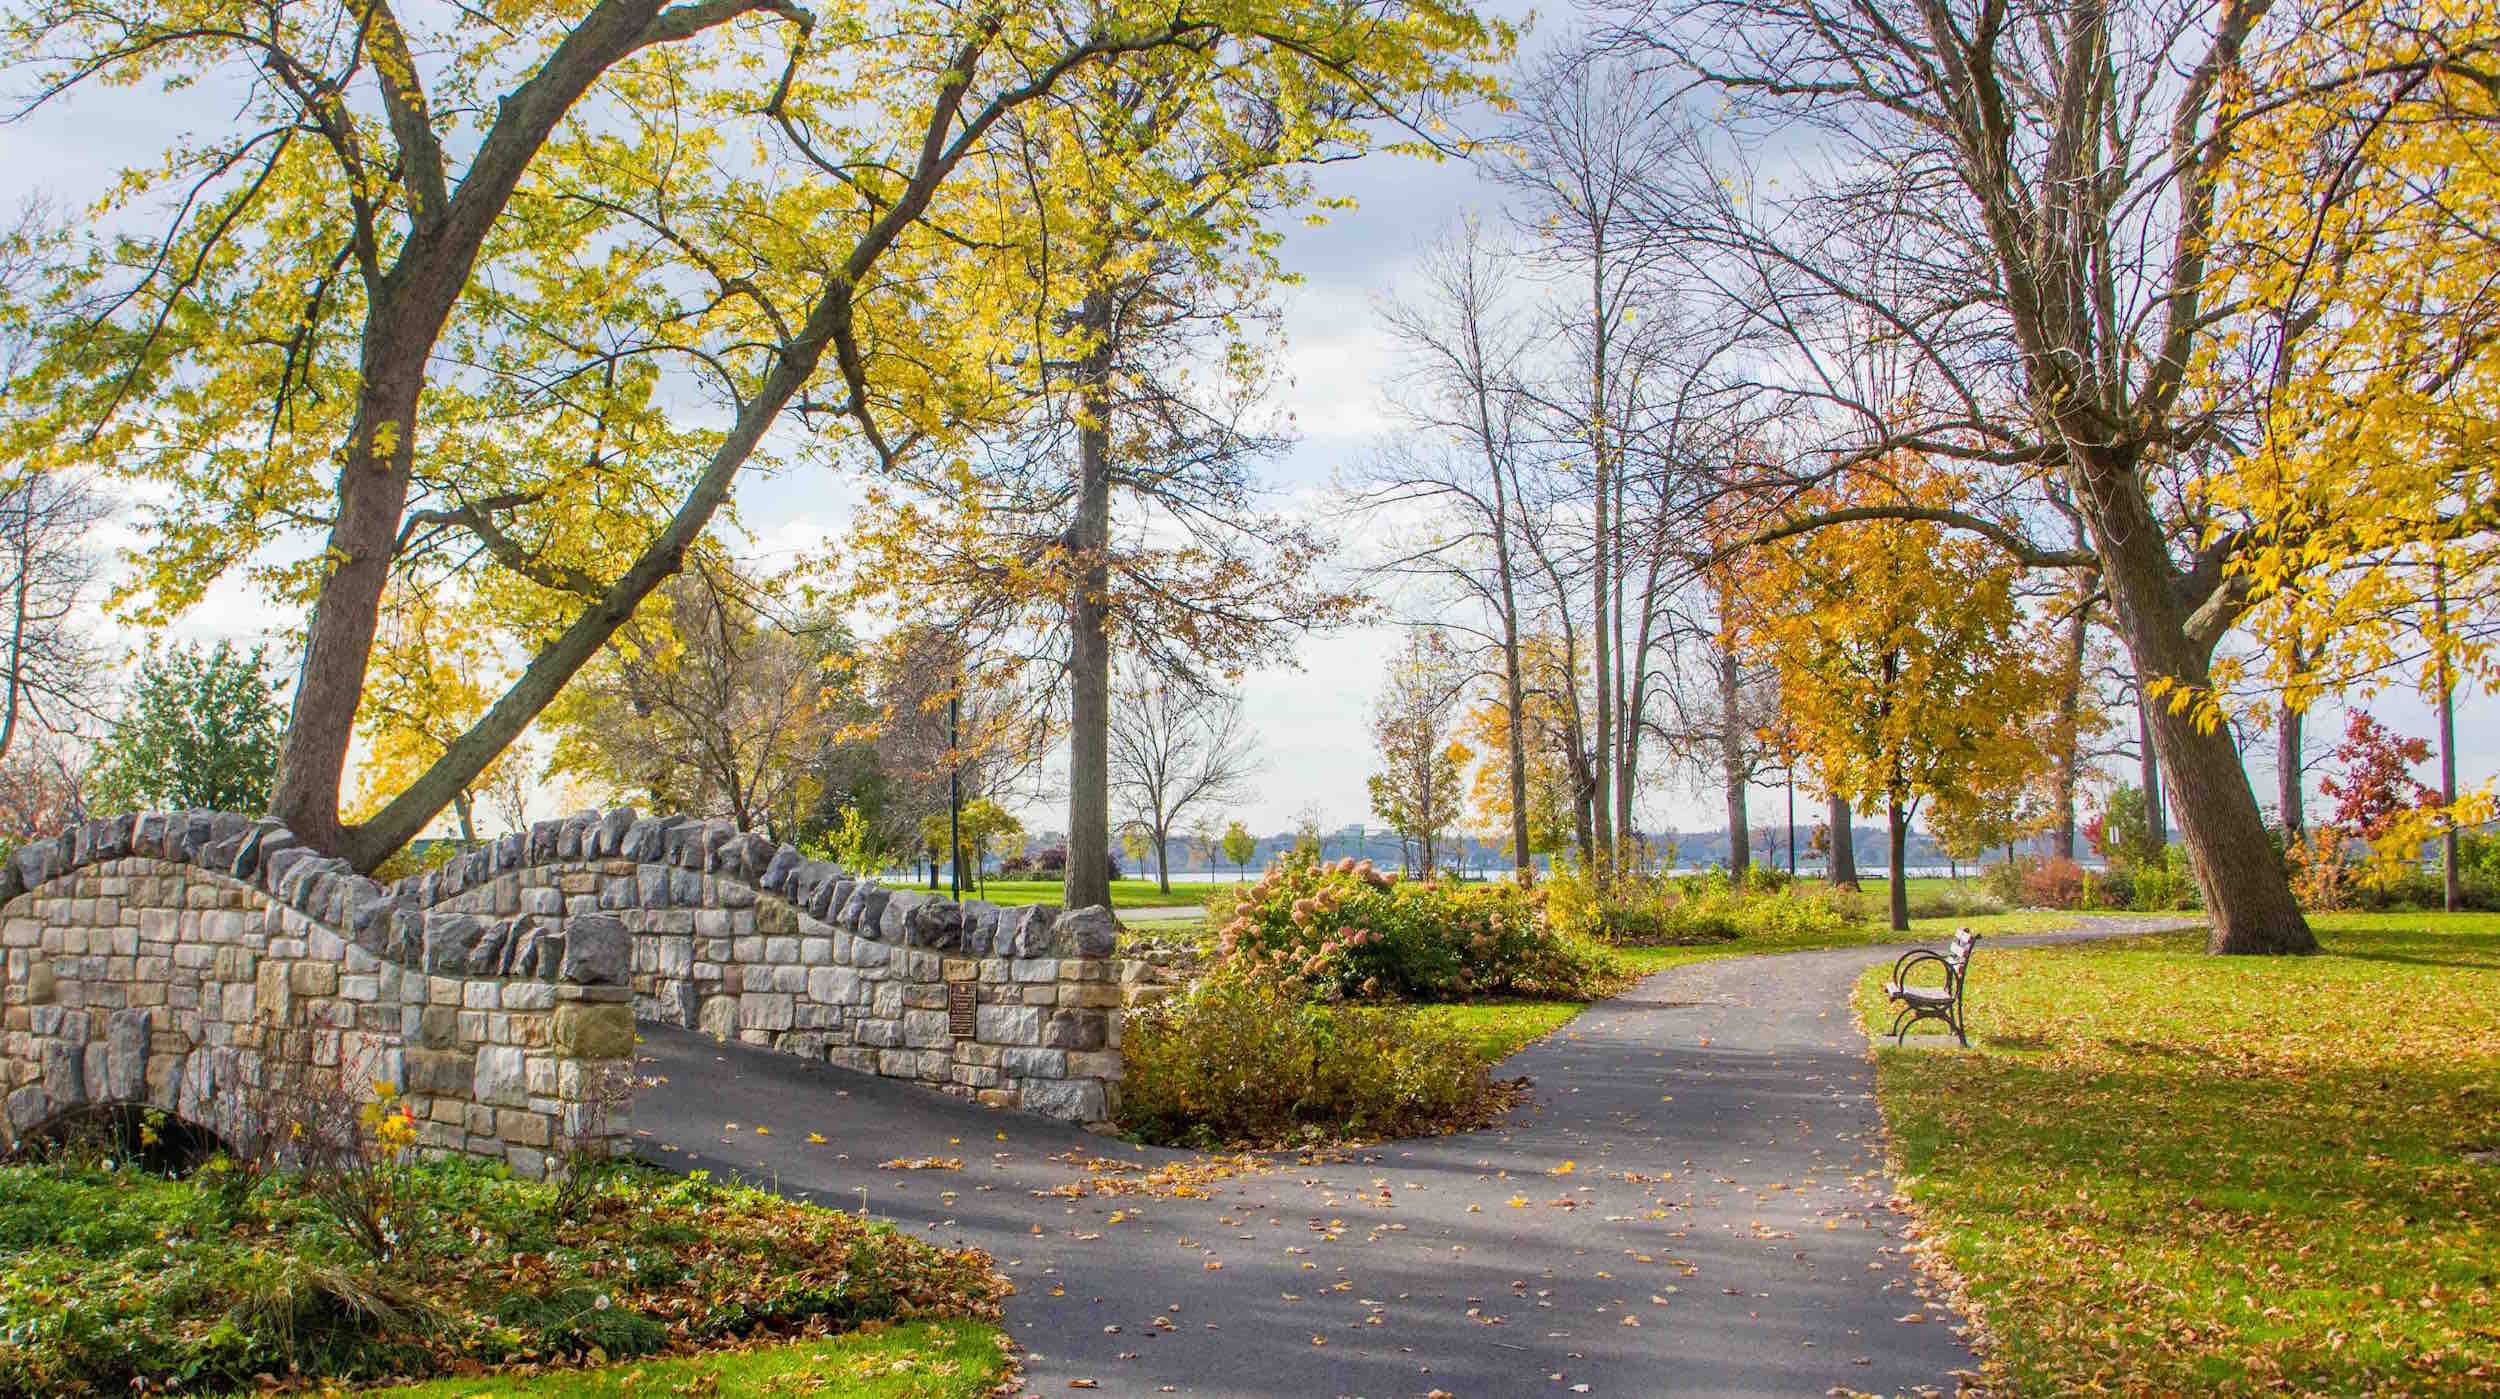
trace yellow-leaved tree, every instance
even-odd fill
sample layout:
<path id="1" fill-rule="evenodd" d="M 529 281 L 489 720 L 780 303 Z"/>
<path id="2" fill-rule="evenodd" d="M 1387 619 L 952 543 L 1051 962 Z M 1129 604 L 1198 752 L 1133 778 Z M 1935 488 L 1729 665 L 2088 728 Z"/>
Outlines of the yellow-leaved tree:
<path id="1" fill-rule="evenodd" d="M 1145 65 L 1179 75 L 1188 103 L 1211 110 L 1256 89 L 1354 91 L 1377 113 L 1474 88 L 1494 35 L 1468 8 L 1425 0 L 1021 0 L 1014 4 L 881 0 L 832 11 L 794 0 L 566 0 L 401 8 L 378 0 L 140 0 L 120 5 L 31 0 L 0 18 L 0 37 L 43 102 L 110 105 L 134 87 L 227 86 L 240 100 L 200 109 L 200 129 L 119 180 L 89 221 L 97 234 L 55 277 L 43 355 L 12 385 L 11 458 L 51 466 L 93 464 L 143 484 L 153 500 L 130 603 L 142 619 L 170 618 L 236 572 L 303 616 L 301 670 L 271 804 L 306 842 L 370 869 L 454 802 L 685 561 L 759 453 L 896 463 L 943 452 L 994 396 L 999 366 L 1030 361 L 1021 328 L 1053 321 L 1027 274 L 1054 232 L 1023 197 L 1037 127 L 1021 118 L 1070 84 Z M 386 608 L 454 578 L 505 632 L 519 669 L 435 761 L 359 823 L 341 819 L 341 780 Z"/>
<path id="2" fill-rule="evenodd" d="M 378 809 L 433 765 L 489 705 L 511 668 L 498 647 L 498 634 L 470 607 L 432 596 L 392 597 L 377 635 L 364 699 L 357 715 L 357 736 L 362 744 L 350 814 L 359 817 Z M 506 748 L 485 770 L 454 791 L 451 804 L 459 837 L 465 842 L 479 839 L 478 805 L 489 792 L 525 792 L 534 784 L 533 757 L 524 745 Z"/>
<path id="3" fill-rule="evenodd" d="M 2247 624 L 2261 641 L 2218 679 L 2254 672 L 2279 695 L 2283 821 L 2298 827 L 2301 713 L 2322 696 L 2360 694 L 2410 680 L 2442 715 L 2442 800 L 2408 812 L 2404 828 L 2383 844 L 2410 862 L 2427 838 L 2446 837 L 2455 900 L 2454 830 L 2488 817 L 2493 794 L 2457 792 L 2449 708 L 2460 685 L 2496 675 L 2500 588 L 2500 154 L 2499 13 L 2455 0 L 2408 0 L 2390 5 L 2302 8 L 2286 39 L 2254 63 L 2232 95 L 2239 153 L 2220 189 L 2213 295 L 2248 310 L 2199 366 L 2217 386 L 2237 383 L 2251 360 L 2273 366 L 2246 394 L 2257 445 L 2204 483 L 2216 519 L 2245 521 L 2230 571 L 2251 602 Z"/>

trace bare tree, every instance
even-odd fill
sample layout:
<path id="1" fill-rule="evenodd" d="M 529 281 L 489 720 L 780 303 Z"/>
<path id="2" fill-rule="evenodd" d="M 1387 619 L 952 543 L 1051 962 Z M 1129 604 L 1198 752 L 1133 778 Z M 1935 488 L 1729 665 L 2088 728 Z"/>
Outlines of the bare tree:
<path id="1" fill-rule="evenodd" d="M 81 475 L 59 470 L 35 470 L 0 484 L 0 621 L 0 759 L 10 754 L 23 717 L 50 731 L 65 732 L 96 713 L 93 696 L 101 660 L 93 641 L 77 625 L 96 575 L 93 535 L 112 513 Z M 48 278 L 48 258 L 59 238 L 58 221 L 45 201 L 26 199 L 0 233 L 0 382 L 14 383 L 28 370 L 36 351 L 40 311 L 36 304 Z"/>
<path id="2" fill-rule="evenodd" d="M 1362 509 L 1393 533 L 1390 556 L 1376 565 L 1385 574 L 1427 580 L 1430 606 L 1442 626 L 1477 639 L 1488 652 L 1504 703 L 1508 742 L 1505 773 L 1510 795 L 1510 841 L 1515 868 L 1524 880 L 1532 867 L 1526 721 L 1530 680 L 1521 647 L 1534 626 L 1530 536 L 1551 525 L 1531 507 L 1526 474 L 1545 465 L 1531 460 L 1530 402 L 1520 380 L 1531 346 L 1502 290 L 1510 272 L 1472 217 L 1424 255 L 1420 301 L 1385 305 L 1382 316 L 1407 362 L 1392 402 L 1406 433 L 1380 453 L 1370 468 Z M 1484 620 L 1479 626 L 1452 607 L 1454 601 Z M 1421 515 L 1421 526 L 1401 529 L 1410 515 Z"/>
<path id="3" fill-rule="evenodd" d="M 65 730 L 92 714 L 101 658 L 95 644 L 79 624 L 91 612 L 87 595 L 95 579 L 94 531 L 111 512 L 83 481 L 67 474 L 37 474 L 0 493 L 0 619 L 0 758 L 8 754 L 24 717 L 49 730 Z"/>
<path id="4" fill-rule="evenodd" d="M 2256 522 L 2217 517 L 2202 506 L 2195 479 L 2233 446 L 2236 403 L 2212 395 L 2191 370 L 2233 312 L 2205 297 L 2215 191 L 2234 151 L 2223 95 L 2269 5 L 2204 6 L 2177 0 L 2071 0 L 2013 8 L 1978 0 L 1630 0 L 1620 42 L 1664 61 L 1726 103 L 1720 136 L 1666 170 L 1689 169 L 1654 209 L 1663 237 L 1709 248 L 1723 289 L 1789 345 L 1792 389 L 1838 424 L 1825 471 L 1852 471 L 1904 451 L 1951 458 L 2002 474 L 2003 494 L 1944 507 L 1912 502 L 1841 513 L 1936 520 L 1989 538 L 2034 567 L 2095 570 L 2138 672 L 2165 695 L 2146 722 L 2213 920 L 2213 952 L 2307 952 L 2317 944 L 2279 874 L 2233 734 L 2192 702 L 2213 690 L 2215 649 L 2249 608 L 2249 586 L 2228 567 Z M 1813 369 L 1868 322 L 1919 366 L 1915 397 L 1868 402 Z M 2041 543 L 2035 527 L 2052 502 L 2084 521 L 2089 547 Z M 1786 144 L 1778 172 L 1759 169 L 1755 139 L 1777 130 Z M 1795 532 L 1841 516 L 1784 520 L 1765 533 Z M 1794 140 L 1809 132 L 1823 145 L 1801 156 Z"/>
<path id="5" fill-rule="evenodd" d="M 1168 848 L 1185 814 L 1206 805 L 1240 799 L 1258 767 L 1242 701 L 1236 694 L 1164 680 L 1133 664 L 1126 668 L 1108 723 L 1108 771 L 1111 794 L 1127 804 L 1150 841 L 1160 891 L 1169 893 Z M 1211 815 L 1200 824 L 1212 831 Z"/>
<path id="6" fill-rule="evenodd" d="M 829 660 L 824 638 L 771 613 L 769 597 L 724 562 L 706 560 L 668 582 L 657 615 L 637 618 L 626 633 L 632 649 L 615 648 L 565 696 L 554 767 L 628 790 L 646 791 L 655 805 L 700 816 L 727 816 L 741 828 L 780 834 L 806 802 L 801 787 L 812 779 L 811 762 L 830 734 L 832 717 L 824 701 Z"/>
<path id="7" fill-rule="evenodd" d="M 1540 395 L 1550 435 L 1569 446 L 1577 503 L 1585 512 L 1586 548 L 1573 570 L 1585 610 L 1592 679 L 1586 775 L 1593 849 L 1606 863 L 1630 834 L 1640 715 L 1650 615 L 1647 607 L 1627 655 L 1625 588 L 1643 572 L 1644 559 L 1626 547 L 1625 515 L 1637 431 L 1665 347 L 1658 332 L 1668 319 L 1645 314 L 1659 309 L 1667 257 L 1655 243 L 1638 237 L 1638 212 L 1653 163 L 1669 154 L 1640 99 L 1621 90 L 1645 85 L 1637 73 L 1578 55 L 1566 55 L 1548 64 L 1529 85 L 1510 136 L 1519 158 L 1494 172 L 1521 196 L 1517 216 L 1532 234 L 1536 261 L 1558 288 L 1552 322 L 1565 365 Z M 1560 609 L 1566 629 L 1577 630 L 1567 603 Z M 1657 553 L 1646 558 L 1654 580 Z"/>

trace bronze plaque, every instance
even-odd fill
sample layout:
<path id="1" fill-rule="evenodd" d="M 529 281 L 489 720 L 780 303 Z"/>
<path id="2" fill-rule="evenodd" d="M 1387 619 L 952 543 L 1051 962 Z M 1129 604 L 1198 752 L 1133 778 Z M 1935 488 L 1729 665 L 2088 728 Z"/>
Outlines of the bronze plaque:
<path id="1" fill-rule="evenodd" d="M 948 1013 L 950 1034 L 957 1039 L 970 1039 L 976 1035 L 976 983 L 959 981 L 948 983 Z"/>

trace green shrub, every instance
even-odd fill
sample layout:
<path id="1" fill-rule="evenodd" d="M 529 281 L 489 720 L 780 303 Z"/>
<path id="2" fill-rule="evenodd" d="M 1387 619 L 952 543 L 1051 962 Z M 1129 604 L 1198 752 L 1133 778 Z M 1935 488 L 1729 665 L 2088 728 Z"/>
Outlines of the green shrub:
<path id="1" fill-rule="evenodd" d="M 2164 847 L 2160 860 L 2143 860 L 2132 871 L 2132 898 L 2117 906 L 2148 912 L 2191 910 L 2201 907 L 2201 891 L 2195 880 L 2189 854 L 2182 845 L 2171 844 Z"/>
<path id="2" fill-rule="evenodd" d="M 1988 885 L 1971 886 L 1957 883 L 1944 888 L 1914 893 L 1909 901 L 1910 917 L 1917 919 L 1951 919 L 1989 916 L 2005 912 L 2008 904 Z"/>
<path id="3" fill-rule="evenodd" d="M 2074 906 L 2078 908 L 2124 910 L 2133 908 L 2137 897 L 2137 877 L 2125 867 L 2097 871 L 2084 871 L 2079 895 Z"/>
<path id="4" fill-rule="evenodd" d="M 1218 957 L 1238 971 L 1323 1000 L 1436 1000 L 1492 994 L 1584 999 L 1599 985 L 1603 970 L 1591 956 L 1557 936 L 1544 917 L 1543 894 L 1506 883 L 1464 885 L 1443 881 L 1399 881 L 1349 859 L 1325 865 L 1288 856 L 1256 883 L 1236 893 L 1216 915 Z"/>
<path id="5" fill-rule="evenodd" d="M 1197 1147 L 1286 1145 L 1339 1138 L 1415 1135 L 1474 1124 L 1501 1102 L 1486 1064 L 1462 1033 L 1426 1022 L 1408 1009 L 1314 1003 L 1283 982 L 1220 971 L 1195 983 L 1187 992 L 1132 1014 L 1124 1025 L 1121 1124 L 1141 1141 Z"/>
<path id="6" fill-rule="evenodd" d="M 1858 895 L 1817 883 L 1787 881 L 1783 875 L 1757 882 L 1750 874 L 1743 890 L 1722 869 L 1679 877 L 1636 871 L 1618 871 L 1602 886 L 1584 870 L 1559 871 L 1544 888 L 1552 925 L 1567 935 L 1615 946 L 1675 946 L 1755 938 L 1795 939 L 1836 934 L 1865 920 L 1864 903 Z"/>

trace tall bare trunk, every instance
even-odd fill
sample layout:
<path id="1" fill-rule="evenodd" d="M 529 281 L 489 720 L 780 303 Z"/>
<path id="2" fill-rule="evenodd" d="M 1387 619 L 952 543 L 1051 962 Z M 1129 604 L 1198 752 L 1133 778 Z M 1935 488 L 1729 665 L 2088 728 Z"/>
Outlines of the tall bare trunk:
<path id="1" fill-rule="evenodd" d="M 2285 831 L 2287 842 L 2299 839 L 2305 830 L 2305 809 L 2303 748 L 2305 744 L 2305 713 L 2288 703 L 2278 706 L 2276 732 L 2277 796 L 2279 819 Z"/>
<path id="2" fill-rule="evenodd" d="M 1906 887 L 1906 843 L 1908 831 L 1908 814 L 1903 798 L 1896 789 L 1887 793 L 1889 837 L 1888 873 L 1889 879 L 1890 928 L 1897 932 L 1906 932 L 1910 928 Z"/>
<path id="3" fill-rule="evenodd" d="M 2440 649 L 2436 678 L 2442 804 L 2452 811 L 2457 798 L 2453 713 L 2453 675 L 2447 652 L 2449 619 L 2443 568 L 2435 562 L 2433 568 L 2434 632 Z M 2463 909 L 2463 899 L 2459 861 L 2459 836 L 2450 818 L 2442 835 L 2444 908 L 2452 913 Z"/>
<path id="4" fill-rule="evenodd" d="M 2077 857 L 2077 812 L 2082 761 L 2080 723 L 2090 620 L 2090 599 L 2098 587 L 2096 576 L 2086 571 L 2077 576 L 2076 597 L 2065 631 L 2055 761 L 2057 809 L 2052 852 L 2059 858 L 2071 861 Z"/>
<path id="5" fill-rule="evenodd" d="M 1854 890 L 1859 887 L 1854 851 L 1854 836 L 1851 823 L 1852 813 L 1849 801 L 1842 794 L 1832 793 L 1828 800 L 1827 817 L 1831 848 L 1828 874 L 1830 883 L 1836 887 Z"/>
<path id="6" fill-rule="evenodd" d="M 2139 732 L 2139 784 L 2143 795 L 2148 842 L 2156 853 L 2168 845 L 2166 811 L 2158 745 L 2154 739 L 2151 715 L 2155 705 L 2139 695 L 2138 706 Z"/>
<path id="7" fill-rule="evenodd" d="M 1594 516 L 1591 583 L 1595 682 L 1593 801 L 1594 836 L 1599 853 L 1598 877 L 1602 882 L 1617 859 L 1612 776 L 1616 738 L 1614 633 L 1617 622 L 1610 605 L 1614 562 L 1611 506 L 1614 486 L 1608 401 L 1609 351 L 1604 279 L 1606 252 L 1602 237 L 1593 250 L 1590 272 L 1592 347 L 1589 417 Z"/>
<path id="8" fill-rule="evenodd" d="M 1070 747 L 1068 856 L 1063 888 L 1064 906 L 1073 909 L 1109 904 L 1108 725 L 1110 658 L 1107 633 L 1109 576 L 1107 556 L 1110 504 L 1109 388 L 1111 303 L 1107 291 L 1089 294 L 1082 314 L 1097 339 L 1081 370 L 1078 501 L 1071 536 L 1075 576 L 1070 598 Z"/>
<path id="9" fill-rule="evenodd" d="M 1740 673 L 1737 655 L 1732 647 L 1722 644 L 1718 661 L 1721 714 L 1720 734 L 1730 850 L 1729 867 L 1732 876 L 1741 881 L 1751 865 L 1750 831 L 1747 788 L 1750 775 L 1745 764 L 1744 739 L 1738 710 Z"/>

